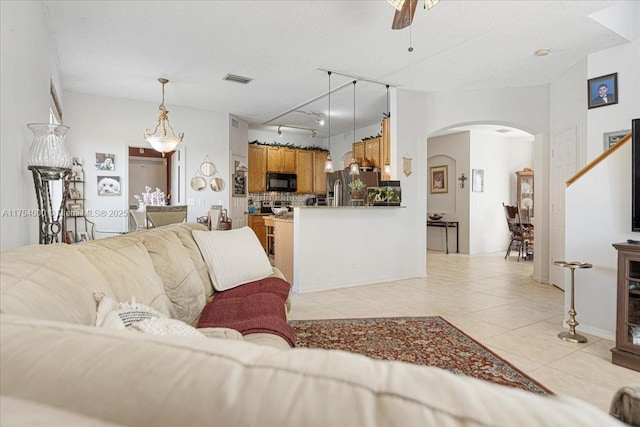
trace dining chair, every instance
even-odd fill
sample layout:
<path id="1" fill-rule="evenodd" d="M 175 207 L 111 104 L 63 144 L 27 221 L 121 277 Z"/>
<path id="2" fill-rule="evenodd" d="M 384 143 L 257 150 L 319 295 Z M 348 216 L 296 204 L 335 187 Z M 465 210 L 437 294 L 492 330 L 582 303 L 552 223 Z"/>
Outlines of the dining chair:
<path id="1" fill-rule="evenodd" d="M 517 250 L 518 258 L 518 262 L 521 257 L 525 258 L 533 254 L 532 226 L 524 225 L 521 220 L 519 209 L 517 206 L 506 205 L 502 202 L 505 215 L 510 234 L 510 241 L 505 255 L 505 259 L 509 256 L 512 250 Z"/>

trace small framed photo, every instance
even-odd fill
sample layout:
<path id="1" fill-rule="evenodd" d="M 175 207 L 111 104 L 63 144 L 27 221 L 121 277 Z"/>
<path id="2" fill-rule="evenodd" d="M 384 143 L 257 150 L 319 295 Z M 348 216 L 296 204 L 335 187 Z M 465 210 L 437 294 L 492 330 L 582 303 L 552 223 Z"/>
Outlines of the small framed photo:
<path id="1" fill-rule="evenodd" d="M 246 179 L 244 174 L 233 174 L 233 197 L 246 197 Z"/>
<path id="2" fill-rule="evenodd" d="M 79 188 L 71 187 L 69 187 L 68 191 L 69 197 L 69 199 L 75 200 L 82 199 L 82 196 Z"/>
<path id="3" fill-rule="evenodd" d="M 83 204 L 79 202 L 75 202 L 77 203 L 73 203 L 69 204 L 69 215 L 73 217 L 82 216 L 84 215 L 83 210 Z"/>
<path id="4" fill-rule="evenodd" d="M 610 74 L 601 76 L 594 78 L 588 80 L 588 109 L 612 105 L 618 103 L 618 92 L 617 73 Z"/>
<path id="5" fill-rule="evenodd" d="M 114 171 L 115 169 L 115 155 L 106 153 L 96 153 L 95 170 L 99 170 Z"/>
<path id="6" fill-rule="evenodd" d="M 628 130 L 622 130 L 624 131 L 620 131 L 604 133 L 604 149 L 606 150 L 613 146 L 614 145 L 619 141 L 626 135 L 632 131 Z"/>
<path id="7" fill-rule="evenodd" d="M 68 230 L 65 235 L 65 243 L 70 244 L 76 243 L 75 242 L 74 231 Z"/>
<path id="8" fill-rule="evenodd" d="M 78 233 L 78 241 L 81 242 L 86 242 L 90 240 L 90 236 L 89 236 L 88 232 L 84 231 Z"/>
<path id="9" fill-rule="evenodd" d="M 118 176 L 97 176 L 98 196 L 121 196 L 120 177 Z"/>
<path id="10" fill-rule="evenodd" d="M 445 165 L 430 167 L 430 193 L 448 193 L 448 167 L 449 166 Z"/>
<path id="11" fill-rule="evenodd" d="M 472 192 L 483 192 L 484 190 L 484 170 L 482 169 L 472 169 Z"/>

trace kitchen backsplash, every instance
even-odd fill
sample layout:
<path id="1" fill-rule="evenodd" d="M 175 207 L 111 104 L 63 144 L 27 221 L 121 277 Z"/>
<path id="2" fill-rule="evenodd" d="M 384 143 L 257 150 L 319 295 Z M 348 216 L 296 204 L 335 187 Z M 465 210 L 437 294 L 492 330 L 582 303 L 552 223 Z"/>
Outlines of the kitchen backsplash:
<path id="1" fill-rule="evenodd" d="M 269 192 L 267 193 L 249 193 L 248 198 L 252 201 L 254 206 L 259 206 L 261 201 L 276 201 L 274 200 L 283 201 L 291 201 L 293 206 L 304 206 L 306 198 L 315 197 L 315 195 L 309 194 L 296 194 L 284 192 Z"/>

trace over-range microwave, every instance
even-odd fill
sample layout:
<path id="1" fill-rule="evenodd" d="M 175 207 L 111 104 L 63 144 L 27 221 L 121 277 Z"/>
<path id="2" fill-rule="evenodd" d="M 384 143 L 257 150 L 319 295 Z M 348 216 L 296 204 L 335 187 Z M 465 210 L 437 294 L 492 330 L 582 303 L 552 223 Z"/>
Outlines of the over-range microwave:
<path id="1" fill-rule="evenodd" d="M 266 173 L 266 181 L 267 191 L 292 192 L 297 192 L 297 174 L 279 173 Z"/>

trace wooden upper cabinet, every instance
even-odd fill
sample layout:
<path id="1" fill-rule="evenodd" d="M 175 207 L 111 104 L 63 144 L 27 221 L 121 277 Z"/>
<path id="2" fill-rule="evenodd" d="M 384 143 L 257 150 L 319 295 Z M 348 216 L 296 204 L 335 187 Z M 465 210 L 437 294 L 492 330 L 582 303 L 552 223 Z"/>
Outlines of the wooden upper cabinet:
<path id="1" fill-rule="evenodd" d="M 248 191 L 252 193 L 266 192 L 267 153 L 267 147 L 253 144 L 250 143 L 248 153 Z"/>
<path id="2" fill-rule="evenodd" d="M 288 148 L 276 147 L 267 147 L 267 169 L 269 172 L 292 173 L 297 173 L 296 164 L 296 150 Z"/>
<path id="3" fill-rule="evenodd" d="M 295 150 L 296 154 L 297 173 L 297 193 L 309 194 L 313 192 L 313 183 L 314 179 L 313 166 L 314 165 L 313 158 L 313 152 L 308 150 Z"/>
<path id="4" fill-rule="evenodd" d="M 381 137 L 369 139 L 364 141 L 364 157 L 368 159 L 372 164 L 373 167 L 381 168 Z"/>
<path id="5" fill-rule="evenodd" d="M 327 190 L 327 175 L 324 169 L 325 164 L 328 154 L 327 152 L 319 151 L 313 151 L 313 192 L 316 194 L 326 194 Z"/>
<path id="6" fill-rule="evenodd" d="M 384 166 L 391 163 L 390 142 L 390 118 L 385 118 L 382 123 L 382 131 L 381 154 L 382 155 L 380 168 L 381 170 L 381 180 L 390 180 L 391 178 L 390 174 L 384 174 Z"/>
<path id="7" fill-rule="evenodd" d="M 364 142 L 360 141 L 358 142 L 353 143 L 352 150 L 352 157 L 356 159 L 360 164 L 362 161 L 365 157 L 365 151 Z M 349 159 L 347 159 L 347 164 L 344 166 L 347 167 L 348 165 Z"/>

